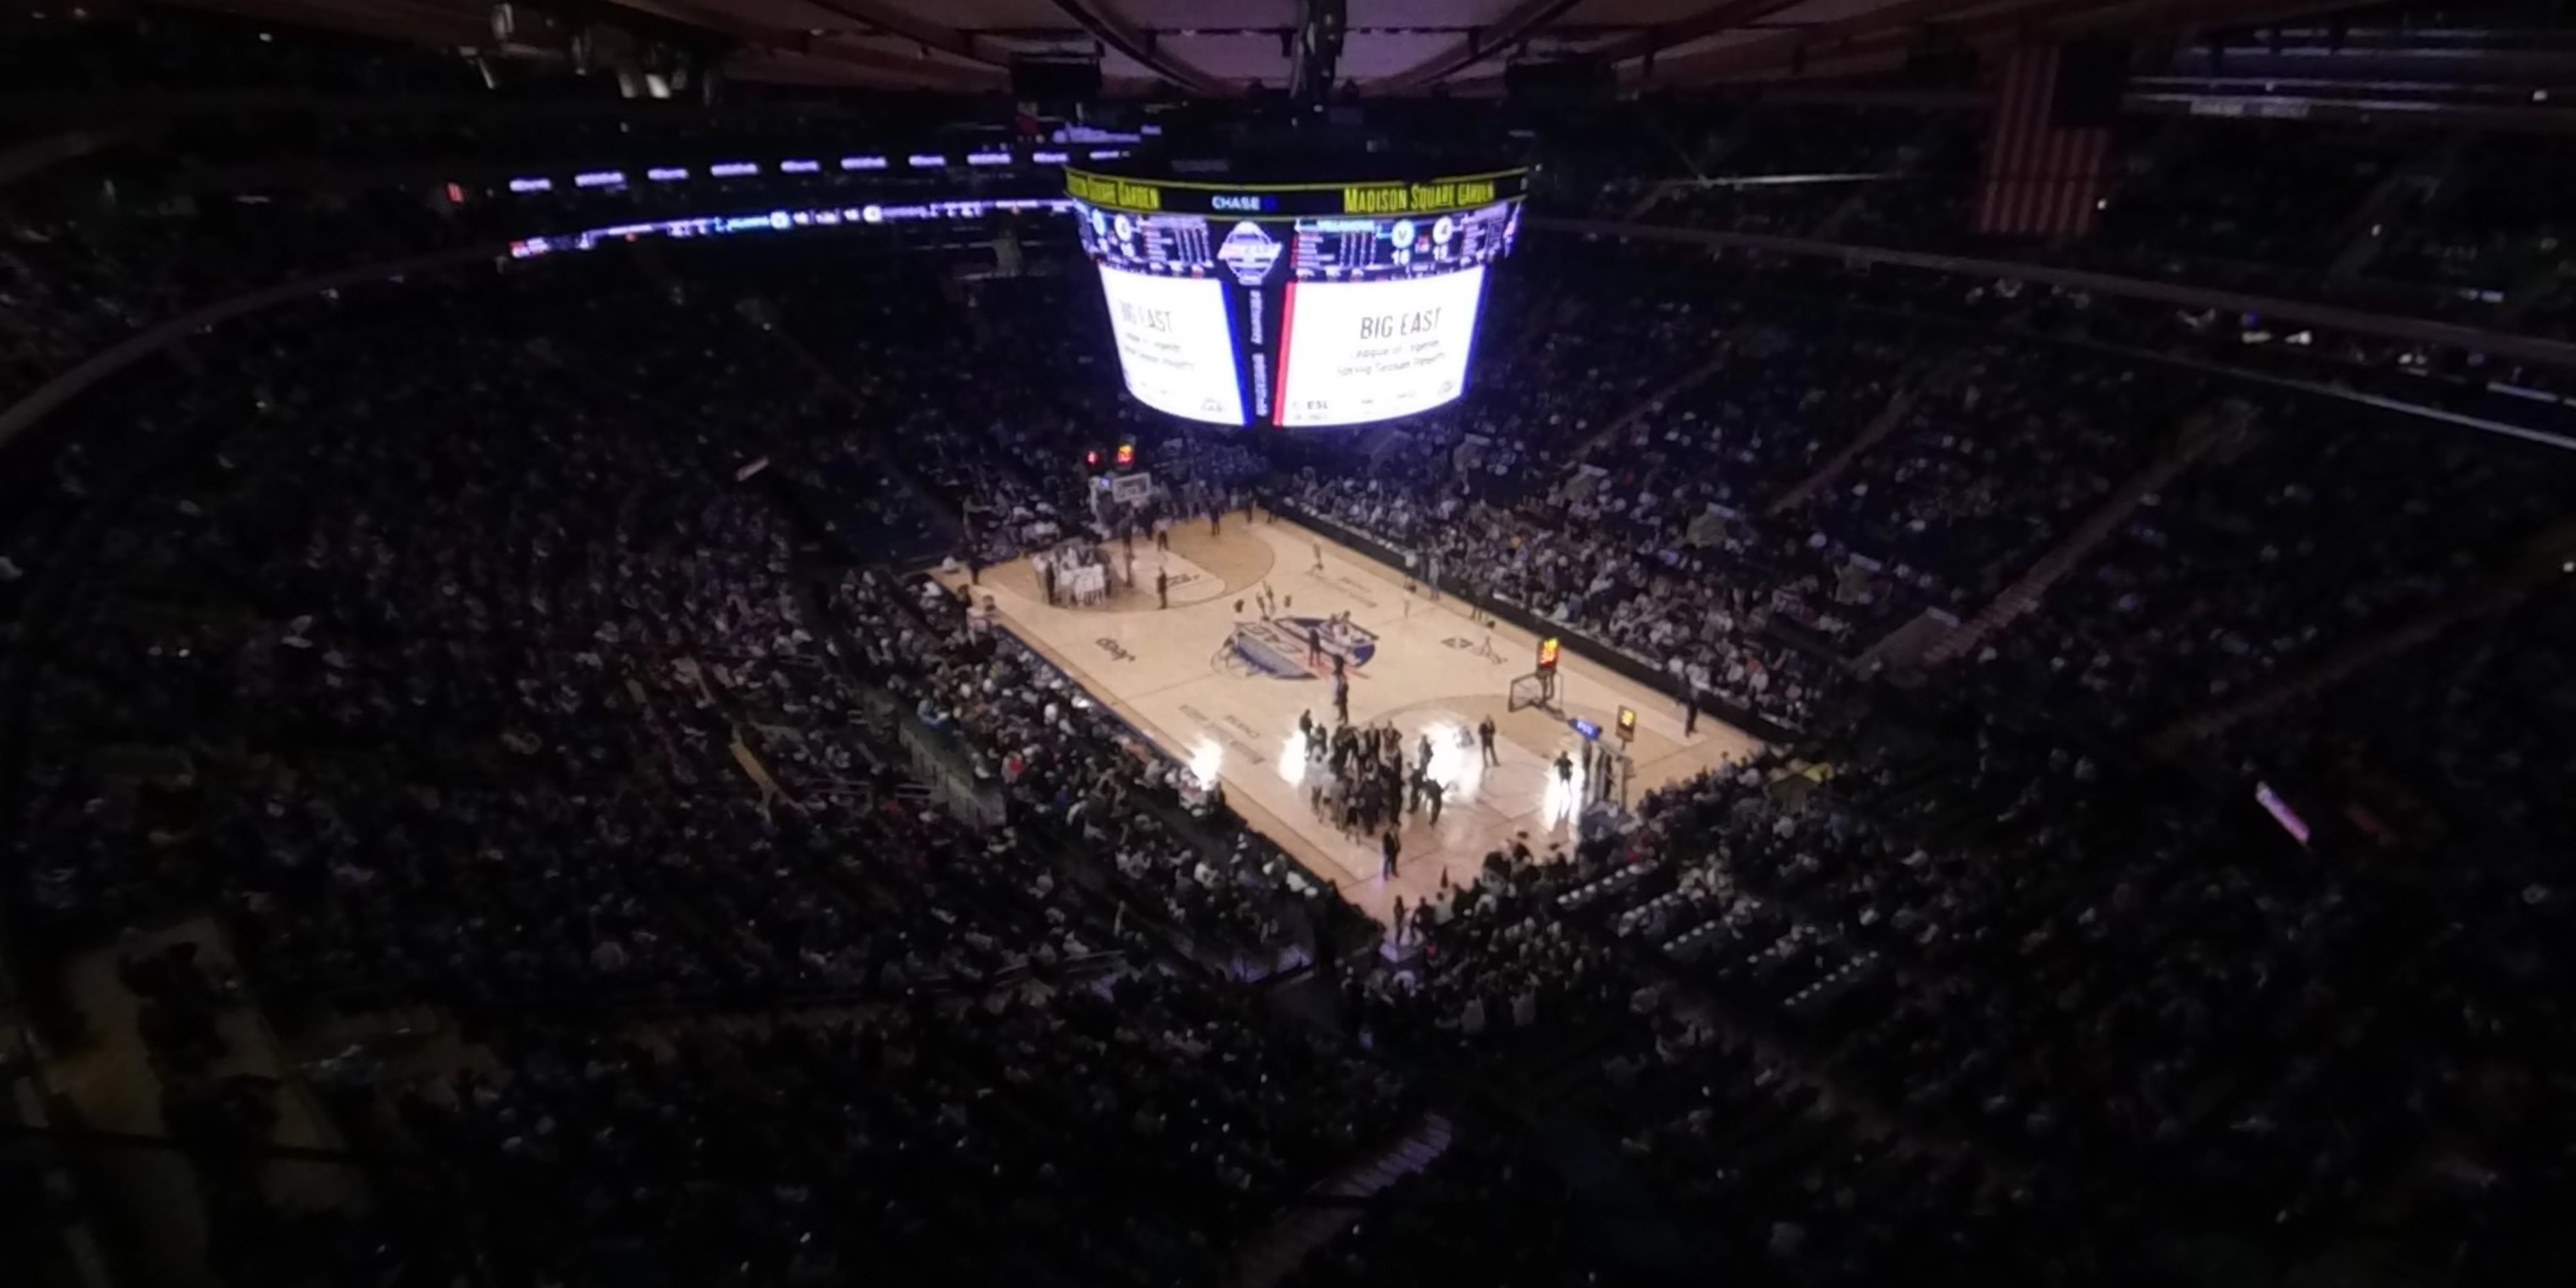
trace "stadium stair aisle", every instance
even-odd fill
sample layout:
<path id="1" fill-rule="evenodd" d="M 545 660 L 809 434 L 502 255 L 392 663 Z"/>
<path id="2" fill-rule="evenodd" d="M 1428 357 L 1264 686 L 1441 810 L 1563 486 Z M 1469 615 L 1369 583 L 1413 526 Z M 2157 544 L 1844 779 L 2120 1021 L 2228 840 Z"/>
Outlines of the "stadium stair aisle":
<path id="1" fill-rule="evenodd" d="M 1489 333 L 1483 352 L 1489 355 L 1489 364 L 1510 367 L 1537 360 L 1550 334 L 1572 327 L 1580 318 L 1585 304 L 1582 300 L 1569 294 L 1542 301 L 1532 301 L 1510 322 L 1508 330 L 1501 329 L 1506 323 L 1498 317 L 1494 323 L 1497 329 Z"/>
<path id="2" fill-rule="evenodd" d="M 1887 190 L 1900 188 L 1909 181 L 1926 177 L 1926 163 L 1939 155 L 1939 145 L 1945 132 L 1953 127 L 1935 113 L 1896 155 L 1902 160 L 1897 168 L 1877 178 L 1860 184 L 1806 235 L 1817 240 L 1840 240 L 1845 227 Z"/>
<path id="3" fill-rule="evenodd" d="M 1775 1066 L 1796 1071 L 1796 1085 L 1813 1093 L 1815 1106 L 1851 1117 L 1873 1133 L 1908 1140 L 1927 1151 L 1974 1153 L 1999 1172 L 2026 1173 L 2031 1161 L 2012 1147 L 1976 1130 L 1971 1123 L 1911 1110 L 1880 1095 L 1845 1059 L 1844 1044 L 1827 1037 L 1799 1034 L 1756 1005 L 1720 995 L 1702 978 L 1657 951 L 1651 955 L 1614 937 L 1593 920 L 1579 922 L 1585 932 L 1622 947 L 1634 965 L 1684 1001 L 1688 1010 L 1730 1046 L 1758 1052 Z M 1834 913 L 1811 899 L 1767 885 L 1760 887 L 1765 897 L 1792 914 L 1795 927 L 1813 930 L 1835 925 Z M 1909 960 L 1895 967 L 1897 972 L 1920 971 L 1929 980 L 1928 964 Z"/>
<path id="4" fill-rule="evenodd" d="M 2529 541 L 2513 569 L 2406 622 L 2336 648 L 2313 663 L 2244 696 L 2186 718 L 2154 736 L 2147 745 L 2158 753 L 2171 753 L 2297 699 L 2327 690 L 2368 668 L 2432 640 L 2460 624 L 2506 611 L 2536 588 L 2564 576 L 2568 562 L 2576 559 L 2576 519 L 2560 524 Z"/>
<path id="5" fill-rule="evenodd" d="M 2036 607 L 2045 594 L 2123 526 L 2148 497 L 2160 492 L 2233 432 L 2243 429 L 2251 411 L 2240 403 L 2206 409 L 2186 419 L 2170 447 L 2117 488 L 2018 579 L 1970 619 L 1925 651 L 1923 665 L 1936 668 L 1976 650 L 1990 637 Z"/>
<path id="6" fill-rule="evenodd" d="M 1295 1205 L 1246 1243 L 1234 1258 L 1234 1288 L 1272 1288 L 1289 1276 L 1306 1256 L 1327 1243 L 1359 1218 L 1363 1201 L 1381 1193 L 1406 1176 L 1428 1170 L 1448 1148 L 1454 1132 L 1449 1122 L 1437 1113 L 1426 1113 L 1403 1138 L 1309 1190 L 1306 1202 Z"/>
<path id="7" fill-rule="evenodd" d="M 773 304 L 763 300 L 746 300 L 736 311 L 761 331 L 759 343 L 776 346 L 789 360 L 809 372 L 816 385 L 856 412 L 866 407 L 860 397 L 831 368 L 786 329 L 786 318 Z M 587 364 L 568 357 L 549 344 L 539 356 L 568 375 L 634 407 L 641 416 L 686 420 L 675 410 L 647 399 L 631 385 L 610 378 Z M 909 492 L 927 502 L 927 511 L 943 528 L 933 536 L 962 545 L 964 530 L 954 510 L 939 502 L 910 469 L 873 445 L 863 463 L 901 484 Z M 667 283 L 673 307 L 685 307 L 688 287 L 662 261 L 639 245 L 635 249 L 641 270 L 657 282 Z M 741 457 L 769 461 L 786 440 L 763 439 L 742 444 Z M 788 475 L 805 476 L 812 462 L 787 459 L 769 474 L 772 480 Z M 733 325 L 731 321 L 718 320 L 718 325 Z"/>
<path id="8" fill-rule="evenodd" d="M 1669 184 L 1655 184 L 1649 188 L 1645 194 L 1634 203 L 1621 212 L 1620 218 L 1624 222 L 1635 222 L 1646 216 L 1669 190 Z"/>
<path id="9" fill-rule="evenodd" d="M 2557 264 L 2542 256 L 2508 290 L 2498 315 L 2500 325 L 2519 327 L 2530 310 L 2544 302 L 2568 280 Z"/>
<path id="10" fill-rule="evenodd" d="M 1919 397 L 1950 380 L 1965 365 L 1965 355 L 1956 354 L 1933 365 L 1920 368 L 1901 379 L 1884 408 L 1849 441 L 1809 475 L 1791 486 L 1765 507 L 1765 516 L 1777 517 L 1826 489 L 1858 459 L 1901 429 Z"/>
<path id="11" fill-rule="evenodd" d="M 761 330 L 767 340 L 781 347 L 794 362 L 811 373 L 819 386 L 832 392 L 856 415 L 869 411 L 869 402 L 792 329 L 792 321 L 775 302 L 765 299 L 745 301 L 741 313 Z M 965 518 L 928 486 L 915 471 L 884 449 L 884 435 L 866 435 L 868 446 L 863 462 L 902 486 L 903 490 L 921 501 L 940 526 L 938 534 L 951 549 L 967 546 Z"/>
<path id="12" fill-rule="evenodd" d="M 142 136 L 142 129 L 132 125 L 113 125 L 60 131 L 22 140 L 0 150 L 0 189 L 20 182 L 52 167 L 129 143 Z"/>
<path id="13" fill-rule="evenodd" d="M 1662 409 L 1670 400 L 1711 378 L 1731 361 L 1738 345 L 1753 329 L 1753 323 L 1744 323 L 1732 328 L 1718 340 L 1715 352 L 1709 358 L 1655 389 L 1610 420 L 1599 430 L 1567 451 L 1562 459 L 1578 463 L 1587 459 L 1604 445 L 1615 441 L 1635 422 Z"/>
<path id="14" fill-rule="evenodd" d="M 1939 607 L 1926 607 L 1875 641 L 1849 661 L 1848 668 L 1853 674 L 1867 675 L 1885 672 L 1891 682 L 1908 688 L 1920 683 L 1925 658 L 1931 648 L 1960 627 L 1960 619 Z"/>
<path id="15" fill-rule="evenodd" d="M 1722 132 L 1712 136 L 1696 155 L 1684 154 L 1684 160 L 1694 180 L 1704 178 L 1708 170 L 1720 164 L 1745 146 L 1752 136 L 1752 116 L 1750 112 L 1737 115 Z M 1689 180 L 1672 180 L 1652 185 L 1643 196 L 1622 214 L 1623 222 L 1635 222 L 1650 211 L 1669 193 Z"/>
<path id="16" fill-rule="evenodd" d="M 2447 132 L 2442 143 L 2432 153 L 2391 169 L 2341 225 L 2338 233 L 2343 245 L 2326 273 L 2328 282 L 2345 282 L 2364 273 L 2388 247 L 2396 245 L 2410 218 L 2423 215 L 2432 207 L 2406 204 L 2401 198 L 2412 189 L 2430 193 L 2436 203 L 2475 134 L 2463 128 Z"/>

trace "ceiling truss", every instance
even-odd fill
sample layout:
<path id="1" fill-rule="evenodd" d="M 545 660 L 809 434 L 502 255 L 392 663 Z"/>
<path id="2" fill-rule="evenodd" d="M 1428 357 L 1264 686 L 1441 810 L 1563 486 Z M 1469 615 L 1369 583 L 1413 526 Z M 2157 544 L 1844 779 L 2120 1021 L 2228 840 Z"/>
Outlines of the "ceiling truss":
<path id="1" fill-rule="evenodd" d="M 1855 77 L 1893 68 L 1931 41 L 1982 49 L 2019 39 L 2092 33 L 2191 41 L 2219 29 L 2247 29 L 2356 7 L 2352 0 L 1413 0 L 1399 9 L 1353 0 L 1341 74 L 1370 95 L 1493 92 L 1512 61 L 1578 58 L 1609 64 L 1625 85 L 1667 87 Z M 1097 56 L 1111 93 L 1168 92 L 1220 98 L 1286 84 L 1303 0 L 587 0 L 519 0 L 523 8 L 568 23 L 636 21 L 661 32 L 696 32 L 733 55 L 741 73 L 802 81 L 978 93 L 1005 90 L 1012 60 L 1031 55 Z M 189 4 L 279 21 L 457 45 L 490 28 L 488 0 L 181 0 Z"/>

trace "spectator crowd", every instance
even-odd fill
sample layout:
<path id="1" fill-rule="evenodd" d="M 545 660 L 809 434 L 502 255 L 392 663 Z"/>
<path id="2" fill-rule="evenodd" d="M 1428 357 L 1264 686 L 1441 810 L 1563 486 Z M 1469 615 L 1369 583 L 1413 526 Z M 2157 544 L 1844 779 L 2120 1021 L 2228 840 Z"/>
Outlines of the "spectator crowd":
<path id="1" fill-rule="evenodd" d="M 228 1281 L 830 1285 L 891 1277 L 1080 1285 L 1231 1282 L 1307 1208 L 1365 1189 L 1277 1282 L 2176 1283 L 2254 1268 L 2284 1280 L 2368 1251 L 2401 1272 L 2544 1283 L 2576 1271 L 2549 1218 L 2571 1194 L 2565 806 L 2576 770 L 2576 540 L 2558 451 L 2272 378 L 2382 351 L 2207 360 L 2244 345 L 2216 320 L 2025 286 L 1538 233 L 1497 272 L 1470 390 L 1452 405 L 1360 434 L 1303 439 L 1174 427 L 1126 399 L 1086 267 L 1040 242 L 1026 263 L 854 234 L 620 249 L 305 292 L 181 336 L 9 442 L 0 484 L 0 696 L 12 953 L 39 982 L 102 950 L 138 1007 L 135 1038 L 205 1194 L 214 1271 Z M 1513 844 L 1382 932 L 997 621 L 988 601 L 923 574 L 1019 559 L 1096 517 L 1089 455 L 1130 444 L 1155 465 L 1159 495 L 1108 515 L 1136 530 L 1255 505 L 1365 541 L 1480 611 L 1522 615 L 1770 744 L 1759 757 L 1665 786 L 1575 845 Z M 2549 273 L 2562 212 L 2493 176 L 2548 168 L 2541 143 L 2282 123 L 2164 131 L 2075 257 L 2161 275 L 2257 284 L 2321 281 L 2340 256 L 2304 232 L 2375 202 L 2406 222 L 2334 290 L 2384 303 Z M 472 244 L 485 226 L 386 192 L 239 203 L 101 181 L 111 168 L 10 192 L 0 215 L 0 402 L 196 308 L 296 277 Z M 1560 136 L 1592 141 L 1543 196 L 1570 214 L 1865 241 L 1901 231 L 1890 202 L 1959 206 L 1965 136 L 1941 113 L 1773 105 Z M 280 1089 L 220 1073 L 225 1015 L 255 1005 L 290 1035 L 394 1006 L 452 1015 L 477 1058 L 398 1081 L 357 1057 L 326 1065 L 351 1140 L 397 1158 L 346 1228 L 308 1240 L 256 1193 Z M 165 42 L 90 51 L 44 74 L 71 94 L 137 58 L 189 86 L 270 72 L 445 86 L 444 67 Z M 1354 828 L 1423 807 L 1400 741 L 1317 729 Z M 152 928 L 205 912 L 226 928 L 239 969 L 158 942 Z M 1674 183 L 1724 167 L 1832 183 Z M 1373 1160 L 1436 1138 L 1400 1179 Z"/>

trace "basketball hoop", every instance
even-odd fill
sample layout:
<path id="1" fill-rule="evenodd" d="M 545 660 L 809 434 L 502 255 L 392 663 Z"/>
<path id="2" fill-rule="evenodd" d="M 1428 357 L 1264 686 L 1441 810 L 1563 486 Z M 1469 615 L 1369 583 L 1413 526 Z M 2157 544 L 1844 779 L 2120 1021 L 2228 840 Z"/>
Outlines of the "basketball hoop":
<path id="1" fill-rule="evenodd" d="M 1536 671 L 1511 680 L 1507 701 L 1507 710 L 1514 712 L 1531 708 L 1553 711 L 1556 697 L 1556 677 L 1553 671 Z"/>

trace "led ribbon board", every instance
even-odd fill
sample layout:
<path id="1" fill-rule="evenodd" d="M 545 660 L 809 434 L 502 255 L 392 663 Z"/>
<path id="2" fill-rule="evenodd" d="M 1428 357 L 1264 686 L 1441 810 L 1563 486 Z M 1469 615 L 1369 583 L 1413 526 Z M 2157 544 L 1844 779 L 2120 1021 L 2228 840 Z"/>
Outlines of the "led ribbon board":
<path id="1" fill-rule="evenodd" d="M 1456 214 L 1520 200 L 1527 191 L 1528 170 L 1519 168 L 1400 181 L 1353 181 L 1297 183 L 1227 183 L 1119 175 L 1066 167 L 1067 195 L 1094 208 L 1134 215 L 1199 215 L 1259 219 L 1341 216 L 1387 217 Z"/>

